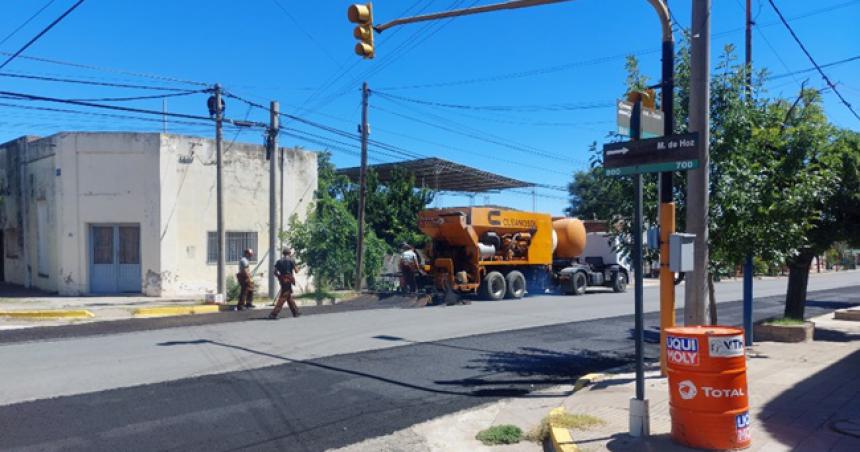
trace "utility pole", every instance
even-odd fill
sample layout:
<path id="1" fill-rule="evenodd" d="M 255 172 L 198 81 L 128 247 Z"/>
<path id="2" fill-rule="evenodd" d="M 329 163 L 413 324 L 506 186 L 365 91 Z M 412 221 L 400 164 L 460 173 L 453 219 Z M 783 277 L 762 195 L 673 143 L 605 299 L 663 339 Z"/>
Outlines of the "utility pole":
<path id="1" fill-rule="evenodd" d="M 359 181 L 358 231 L 357 246 L 355 286 L 355 290 L 360 292 L 362 287 L 363 273 L 365 210 L 367 187 L 366 175 L 367 171 L 367 148 L 369 132 L 368 117 L 368 105 L 369 91 L 367 81 L 362 84 L 362 122 L 360 126 L 361 140 L 361 161 Z"/>
<path id="2" fill-rule="evenodd" d="M 218 245 L 217 246 L 217 292 L 220 294 L 225 294 L 224 286 L 225 284 L 225 242 L 224 225 L 223 202 L 223 172 L 222 149 L 222 131 L 223 109 L 221 94 L 221 88 L 219 84 L 215 84 L 214 89 L 214 106 L 216 125 L 216 231 Z"/>
<path id="3" fill-rule="evenodd" d="M 267 148 L 267 154 L 269 158 L 269 246 L 268 298 L 272 299 L 275 295 L 275 284 L 274 265 L 277 254 L 276 249 L 276 238 L 277 232 L 276 223 L 277 217 L 276 194 L 276 185 L 277 139 L 279 131 L 279 103 L 276 101 L 271 101 L 270 106 L 270 123 L 268 131 Z"/>
<path id="4" fill-rule="evenodd" d="M 689 117 L 690 131 L 699 133 L 700 143 L 699 155 L 700 167 L 688 172 L 688 187 L 686 221 L 688 232 L 695 234 L 694 267 L 693 275 L 687 274 L 685 292 L 685 308 L 684 312 L 686 325 L 707 325 L 706 311 L 708 258 L 709 160 L 709 98 L 710 22 L 711 0 L 693 0 L 692 8 L 691 53 L 691 70 L 690 113 Z"/>
<path id="5" fill-rule="evenodd" d="M 162 99 L 162 117 L 163 133 L 167 134 L 167 118 L 166 114 L 167 110 L 166 99 Z"/>
<path id="6" fill-rule="evenodd" d="M 745 334 L 745 346 L 753 346 L 753 318 L 752 314 L 753 308 L 753 257 L 752 253 L 748 253 L 745 258 L 743 269 L 743 323 Z M 746 93 L 747 101 L 751 106 L 753 101 L 752 84 L 752 27 L 753 23 L 751 13 L 751 0 L 746 0 L 745 46 L 746 85 Z"/>

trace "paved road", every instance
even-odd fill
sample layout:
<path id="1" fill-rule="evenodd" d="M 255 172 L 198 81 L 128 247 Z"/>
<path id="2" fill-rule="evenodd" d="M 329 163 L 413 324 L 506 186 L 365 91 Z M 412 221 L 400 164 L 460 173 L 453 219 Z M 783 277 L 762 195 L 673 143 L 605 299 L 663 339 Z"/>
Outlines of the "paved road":
<path id="1" fill-rule="evenodd" d="M 353 312 L 274 322 L 254 321 L 0 346 L 0 361 L 15 364 L 1 368 L 0 448 L 115 450 L 190 449 L 200 450 L 263 449 L 314 450 L 343 445 L 390 432 L 441 414 L 508 397 L 529 397 L 532 390 L 568 381 L 575 376 L 628 361 L 632 353 L 630 297 L 607 294 L 573 299 L 552 297 L 505 303 L 478 303 L 464 307 Z M 810 316 L 849 303 L 860 303 L 860 286 L 813 293 Z M 763 317 L 780 313 L 781 299 L 757 299 L 757 314 Z M 719 307 L 725 322 L 739 322 L 740 303 L 728 301 Z M 812 290 L 843 286 L 854 281 L 820 277 L 813 280 Z M 656 326 L 656 312 L 646 317 L 646 326 Z M 737 289 L 729 284 L 717 286 L 729 293 Z M 647 353 L 654 358 L 657 349 L 649 346 Z"/>

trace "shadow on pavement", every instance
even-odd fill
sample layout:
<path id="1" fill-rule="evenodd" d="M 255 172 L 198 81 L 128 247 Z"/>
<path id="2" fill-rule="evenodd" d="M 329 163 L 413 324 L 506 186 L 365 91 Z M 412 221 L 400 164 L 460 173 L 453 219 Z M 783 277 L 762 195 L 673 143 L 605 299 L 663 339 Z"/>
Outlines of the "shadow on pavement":
<path id="1" fill-rule="evenodd" d="M 758 417 L 758 422 L 774 439 L 789 448 L 801 450 L 830 450 L 838 443 L 840 450 L 851 450 L 849 443 L 856 450 L 860 450 L 860 438 L 837 433 L 830 425 L 835 422 L 860 417 L 860 392 L 857 379 L 860 374 L 860 350 L 858 350 L 793 386 L 766 403 Z"/>
<path id="2" fill-rule="evenodd" d="M 203 345 L 208 344 L 233 349 L 282 361 L 286 363 L 298 364 L 373 380 L 406 388 L 424 392 L 457 396 L 478 397 L 483 397 L 495 399 L 502 398 L 549 398 L 558 397 L 558 394 L 549 394 L 543 395 L 531 394 L 531 389 L 510 387 L 492 388 L 483 388 L 470 391 L 459 391 L 435 388 L 398 380 L 384 376 L 376 375 L 366 372 L 324 364 L 316 361 L 291 358 L 245 347 L 206 339 L 197 339 L 186 341 L 170 341 L 155 344 L 161 346 Z M 503 385 L 517 384 L 531 388 L 532 385 L 555 384 L 560 383 L 552 380 L 546 382 L 540 381 L 511 381 L 499 380 L 488 384 Z M 578 376 L 567 375 L 567 381 L 575 380 Z M 467 387 L 476 386 L 465 379 L 466 384 L 461 385 Z M 439 385 L 444 383 L 434 382 Z"/>
<path id="3" fill-rule="evenodd" d="M 841 331 L 825 329 L 826 328 L 815 327 L 813 339 L 816 341 L 833 342 L 848 342 L 860 340 L 860 334 L 848 333 Z"/>

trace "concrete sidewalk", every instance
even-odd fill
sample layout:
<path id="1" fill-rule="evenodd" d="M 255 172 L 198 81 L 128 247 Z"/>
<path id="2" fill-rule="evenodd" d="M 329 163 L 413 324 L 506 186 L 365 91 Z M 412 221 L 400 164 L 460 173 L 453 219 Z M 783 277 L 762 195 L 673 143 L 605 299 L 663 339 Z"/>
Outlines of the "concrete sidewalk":
<path id="1" fill-rule="evenodd" d="M 0 290 L 0 331 L 24 328 L 120 320 L 142 317 L 170 316 L 212 313 L 235 309 L 236 300 L 222 305 L 205 305 L 202 296 L 181 296 L 166 298 L 135 295 L 123 296 L 94 296 L 72 297 L 62 296 L 31 290 L 23 289 L 16 293 L 8 295 Z M 316 306 L 332 303 L 329 299 L 320 303 L 313 299 L 296 299 L 297 304 L 301 307 Z M 258 309 L 271 309 L 272 301 L 258 296 L 254 302 Z"/>
<path id="2" fill-rule="evenodd" d="M 814 342 L 793 344 L 766 342 L 758 343 L 748 351 L 748 377 L 752 442 L 750 451 L 808 450 L 813 451 L 860 451 L 860 438 L 835 432 L 838 428 L 853 429 L 854 436 L 860 434 L 860 322 L 834 320 L 832 313 L 812 319 L 816 325 L 816 338 Z M 668 379 L 660 377 L 658 369 L 646 372 L 646 395 L 651 407 L 651 437 L 641 440 L 628 436 L 628 403 L 635 390 L 634 373 L 614 375 L 578 392 L 564 401 L 563 405 L 568 412 L 591 414 L 606 421 L 605 425 L 591 430 L 573 432 L 574 439 L 582 450 L 681 451 L 694 450 L 674 444 L 669 437 L 671 427 L 668 406 Z"/>
<path id="3" fill-rule="evenodd" d="M 748 372 L 752 442 L 751 451 L 860 451 L 860 438 L 836 432 L 833 428 L 851 430 L 857 436 L 860 423 L 860 322 L 834 320 L 834 313 L 811 319 L 817 324 L 815 342 L 791 344 L 760 342 L 748 351 Z M 660 377 L 658 366 L 646 371 L 646 394 L 651 406 L 651 438 L 639 439 L 628 436 L 628 404 L 635 392 L 634 373 L 592 375 L 594 383 L 581 389 L 573 385 L 560 386 L 532 393 L 529 397 L 504 400 L 421 423 L 386 436 L 372 439 L 340 449 L 348 452 L 379 451 L 544 451 L 542 444 L 524 441 L 514 445 L 487 447 L 474 438 L 478 432 L 494 425 L 513 424 L 527 432 L 539 424 L 552 408 L 562 406 L 569 414 L 587 414 L 602 420 L 605 424 L 585 430 L 571 430 L 573 438 L 580 451 L 696 451 L 671 442 L 667 379 Z"/>

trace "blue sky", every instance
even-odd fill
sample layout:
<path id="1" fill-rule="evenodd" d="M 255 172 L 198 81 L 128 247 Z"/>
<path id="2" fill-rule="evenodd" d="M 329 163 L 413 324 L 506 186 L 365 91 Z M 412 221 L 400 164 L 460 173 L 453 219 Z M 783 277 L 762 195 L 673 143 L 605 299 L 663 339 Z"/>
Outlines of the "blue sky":
<path id="1" fill-rule="evenodd" d="M 221 83 L 228 91 L 263 104 L 279 99 L 282 111 L 331 127 L 354 133 L 360 112 L 360 83 L 367 79 L 372 91 L 370 115 L 372 138 L 415 155 L 436 156 L 543 185 L 534 201 L 536 210 L 559 214 L 567 204 L 566 194 L 551 187 L 565 187 L 573 172 L 587 165 L 589 143 L 602 141 L 615 124 L 614 101 L 624 95 L 624 54 L 638 54 L 644 73 L 658 80 L 660 32 L 656 16 L 646 0 L 586 0 L 401 27 L 377 36 L 377 59 L 363 61 L 353 54 L 352 26 L 346 19 L 347 1 L 243 0 L 150 0 L 146 1 L 88 0 L 23 54 L 71 63 L 84 67 L 18 58 L 2 72 L 196 90 L 203 86 L 186 82 Z M 776 2 L 820 65 L 860 55 L 860 0 L 778 0 Z M 42 135 L 71 130 L 162 130 L 160 122 L 27 109 L 21 105 L 95 111 L 88 108 L 0 98 L 0 142 L 25 134 Z M 753 64 L 779 74 L 812 67 L 765 0 L 753 0 L 753 11 L 758 25 L 753 35 Z M 72 0 L 0 1 L 0 41 L 46 4 L 50 6 L 0 46 L 0 51 L 12 53 L 72 4 Z M 75 99 L 152 95 L 163 92 L 0 77 L 0 90 Z M 712 55 L 717 56 L 725 44 L 734 43 L 742 59 L 744 14 L 743 0 L 712 0 Z M 358 165 L 358 142 L 305 125 L 284 123 L 301 131 L 303 138 L 281 136 L 281 146 L 301 145 L 314 151 L 329 147 L 339 168 Z M 487 4 L 494 0 L 379 0 L 374 3 L 377 24 L 407 13 L 441 11 L 456 5 Z M 847 99 L 860 110 L 860 60 L 824 69 Z M 804 79 L 812 86 L 825 86 L 819 75 L 811 72 L 768 82 L 771 95 L 793 96 Z M 533 199 L 528 190 L 477 196 L 474 200 L 531 210 Z M 167 99 L 168 111 L 207 116 L 204 93 Z M 860 124 L 831 92 L 824 95 L 828 116 L 838 125 L 860 131 Z M 267 114 L 228 98 L 227 117 L 267 121 Z M 670 0 L 672 11 L 682 27 L 690 27 L 690 1 Z M 211 126 L 170 123 L 170 132 L 212 136 Z M 227 131 L 225 139 L 262 143 L 260 130 Z M 371 146 L 371 162 L 393 161 L 404 157 Z M 161 99 L 112 103 L 161 111 Z M 468 204 L 466 196 L 444 195 L 440 205 Z M 473 107 L 466 109 L 416 103 L 401 98 Z M 499 110 L 481 108 L 488 106 L 515 106 Z"/>

